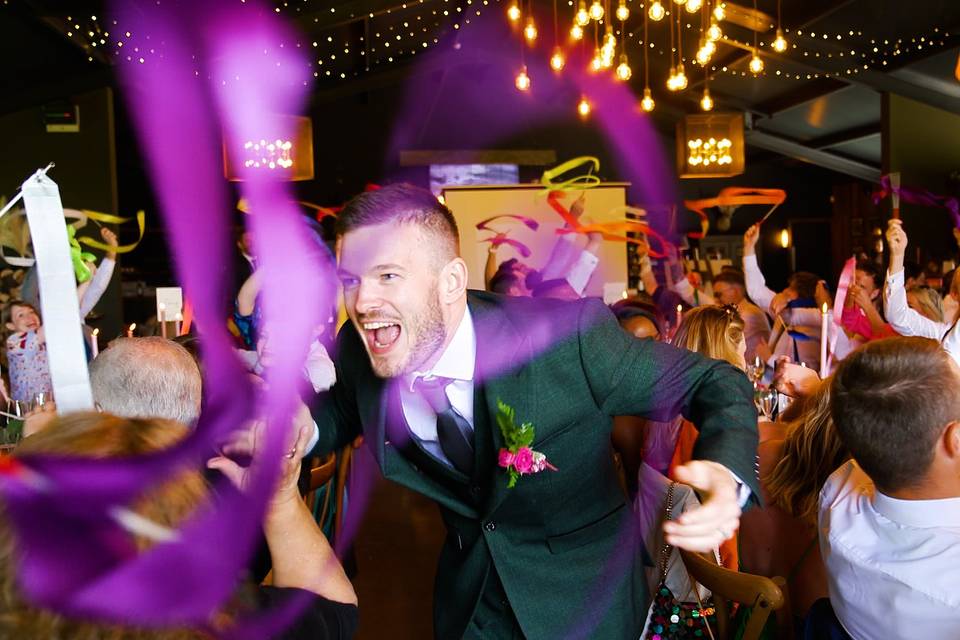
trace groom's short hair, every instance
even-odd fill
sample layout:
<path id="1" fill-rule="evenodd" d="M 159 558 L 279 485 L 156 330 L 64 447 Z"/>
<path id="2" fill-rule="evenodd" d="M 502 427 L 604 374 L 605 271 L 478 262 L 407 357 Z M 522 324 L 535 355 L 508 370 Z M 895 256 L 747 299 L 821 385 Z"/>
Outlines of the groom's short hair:
<path id="1" fill-rule="evenodd" d="M 456 221 L 450 210 L 429 191 L 407 183 L 399 183 L 367 191 L 356 196 L 346 203 L 336 218 L 335 232 L 338 239 L 354 229 L 393 222 L 416 225 L 439 241 L 430 245 L 442 250 L 439 257 L 446 261 L 459 255 L 459 234 Z"/>

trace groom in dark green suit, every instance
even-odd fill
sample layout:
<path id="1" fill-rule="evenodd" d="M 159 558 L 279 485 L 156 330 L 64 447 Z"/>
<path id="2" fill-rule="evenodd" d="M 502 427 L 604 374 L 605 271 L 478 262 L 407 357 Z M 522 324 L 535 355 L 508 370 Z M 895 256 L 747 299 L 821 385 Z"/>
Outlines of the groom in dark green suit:
<path id="1" fill-rule="evenodd" d="M 706 551 L 734 533 L 743 504 L 759 493 L 754 463 L 758 437 L 751 386 L 744 375 L 730 365 L 648 340 L 636 340 L 621 330 L 610 312 L 597 299 L 569 302 L 506 298 L 467 289 L 467 267 L 459 255 L 458 231 L 452 214 L 427 191 L 405 184 L 360 194 L 346 205 L 337 220 L 339 271 L 350 321 L 340 331 L 336 356 L 337 382 L 329 394 L 317 399 L 313 411 L 321 437 L 313 453 L 328 452 L 362 434 L 386 477 L 436 500 L 448 531 L 437 569 L 434 600 L 434 626 L 436 638 L 638 638 L 648 605 L 643 549 L 611 458 L 611 416 L 633 414 L 663 421 L 682 413 L 701 429 L 693 462 L 677 470 L 678 477 L 706 495 L 704 505 L 665 526 L 668 541 L 682 548 Z M 527 459 L 513 462 L 526 471 L 510 489 L 505 438 L 497 424 L 498 402 L 515 410 L 516 423 L 529 422 L 535 431 L 529 448 L 547 457 L 532 470 Z"/>

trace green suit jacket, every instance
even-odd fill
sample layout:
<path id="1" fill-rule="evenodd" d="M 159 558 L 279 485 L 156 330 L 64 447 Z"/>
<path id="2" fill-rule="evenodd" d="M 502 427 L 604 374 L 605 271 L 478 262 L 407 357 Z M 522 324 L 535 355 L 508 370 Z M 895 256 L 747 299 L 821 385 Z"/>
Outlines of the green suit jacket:
<path id="1" fill-rule="evenodd" d="M 437 638 L 460 638 L 470 623 L 488 579 L 495 569 L 524 636 L 532 639 L 577 637 L 636 638 L 643 626 L 647 603 L 642 548 L 611 458 L 612 415 L 639 415 L 664 422 L 681 413 L 701 429 L 694 456 L 724 464 L 759 495 L 755 458 L 758 439 L 752 389 L 745 375 L 731 365 L 659 343 L 635 339 L 622 330 L 609 310 L 596 298 L 573 302 L 505 298 L 472 290 L 467 297 L 477 336 L 474 416 L 476 471 L 471 479 L 437 462 L 408 437 L 394 382 L 375 377 L 360 337 L 350 322 L 340 332 L 336 357 L 338 381 L 329 394 L 318 399 L 313 412 L 322 436 L 314 453 L 328 452 L 362 434 L 386 477 L 436 500 L 448 530 L 435 582 L 434 627 Z M 507 489 L 508 476 L 497 464 L 497 453 L 504 442 L 495 422 L 498 399 L 515 408 L 518 422 L 532 422 L 536 431 L 533 449 L 544 453 L 557 470 L 521 477 L 514 488 Z"/>

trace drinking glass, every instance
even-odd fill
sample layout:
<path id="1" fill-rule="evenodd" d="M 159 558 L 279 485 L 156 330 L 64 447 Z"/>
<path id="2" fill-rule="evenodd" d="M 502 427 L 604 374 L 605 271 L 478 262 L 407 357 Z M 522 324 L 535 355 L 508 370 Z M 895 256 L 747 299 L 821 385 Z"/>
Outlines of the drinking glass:
<path id="1" fill-rule="evenodd" d="M 758 409 L 765 420 L 770 421 L 777 406 L 778 402 L 778 392 L 773 388 L 768 388 L 760 391 L 758 395 Z"/>
<path id="2" fill-rule="evenodd" d="M 45 404 L 49 401 L 49 394 L 43 392 L 39 392 L 35 394 L 31 403 L 31 411 L 41 410 Z"/>

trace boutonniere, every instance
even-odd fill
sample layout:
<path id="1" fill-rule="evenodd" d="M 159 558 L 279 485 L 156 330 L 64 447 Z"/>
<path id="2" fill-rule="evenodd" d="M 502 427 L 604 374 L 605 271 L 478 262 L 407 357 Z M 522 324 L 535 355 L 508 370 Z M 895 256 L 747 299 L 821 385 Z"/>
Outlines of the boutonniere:
<path id="1" fill-rule="evenodd" d="M 508 470 L 510 479 L 507 488 L 513 488 L 520 476 L 540 472 L 547 469 L 557 472 L 557 468 L 550 464 L 543 453 L 533 451 L 530 447 L 534 439 L 535 431 L 531 423 L 525 422 L 517 426 L 514 409 L 498 399 L 497 423 L 503 436 L 506 446 L 500 449 L 498 456 L 498 465 Z"/>

